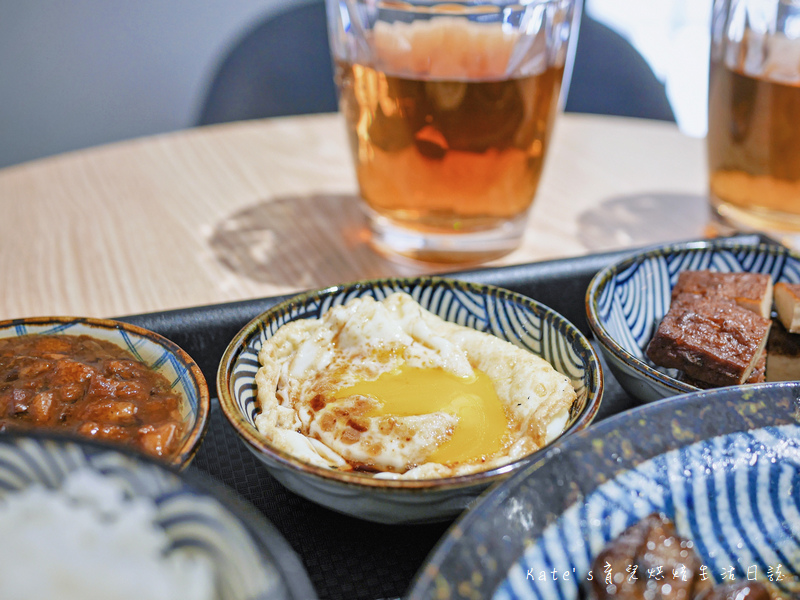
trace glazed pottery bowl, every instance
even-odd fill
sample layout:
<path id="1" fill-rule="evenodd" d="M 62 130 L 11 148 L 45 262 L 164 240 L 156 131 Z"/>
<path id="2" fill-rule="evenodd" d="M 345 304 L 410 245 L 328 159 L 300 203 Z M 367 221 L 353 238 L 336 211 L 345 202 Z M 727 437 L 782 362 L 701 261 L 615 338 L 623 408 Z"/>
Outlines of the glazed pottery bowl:
<path id="1" fill-rule="evenodd" d="M 588 592 L 594 580 L 617 582 L 631 575 L 626 562 L 616 561 L 614 566 L 596 562 L 601 550 L 627 528 L 656 512 L 674 521 L 678 535 L 691 541 L 701 563 L 696 572 L 710 583 L 756 580 L 774 589 L 775 597 L 788 600 L 800 597 L 800 486 L 796 485 L 800 470 L 800 381 L 729 387 L 683 394 L 623 412 L 557 442 L 537 460 L 494 489 L 451 526 L 419 570 L 406 598 L 410 600 L 462 598 L 575 600 L 592 597 Z M 677 574 L 655 560 L 637 574 L 642 581 L 658 578 L 654 586 L 670 585 Z"/>
<path id="2" fill-rule="evenodd" d="M 58 597 L 63 600 L 93 598 L 166 598 L 232 600 L 308 600 L 316 597 L 308 576 L 290 546 L 259 512 L 226 487 L 192 468 L 178 472 L 166 464 L 122 446 L 38 430 L 0 433 L 0 549 L 7 572 L 0 582 L 0 598 Z"/>
<path id="3" fill-rule="evenodd" d="M 697 390 L 695 386 L 678 379 L 678 371 L 654 365 L 645 355 L 646 348 L 661 320 L 669 309 L 671 293 L 680 273 L 689 270 L 709 270 L 723 272 L 746 272 L 770 274 L 774 282 L 797 283 L 800 279 L 800 256 L 782 246 L 769 244 L 744 245 L 721 240 L 711 240 L 657 247 L 631 255 L 599 271 L 591 281 L 586 294 L 586 310 L 589 325 L 614 376 L 628 393 L 642 402 L 650 402 L 666 397 Z"/>
<path id="4" fill-rule="evenodd" d="M 196 453 L 206 431 L 210 402 L 207 384 L 201 370 L 190 356 L 173 342 L 147 329 L 114 320 L 79 317 L 37 317 L 0 321 L 0 339 L 29 335 L 53 335 L 88 336 L 94 339 L 112 343 L 128 351 L 137 360 L 166 378 L 172 391 L 180 397 L 180 416 L 184 425 L 184 432 L 175 451 L 163 459 L 180 468 L 187 466 Z"/>
<path id="5" fill-rule="evenodd" d="M 372 280 L 337 286 L 291 298 L 255 318 L 233 338 L 219 366 L 217 385 L 221 408 L 242 441 L 287 488 L 313 501 L 342 513 L 377 522 L 390 523 L 416 523 L 446 520 L 460 513 L 487 487 L 504 479 L 534 458 L 535 454 L 491 470 L 455 477 L 435 479 L 386 479 L 355 471 L 340 471 L 312 465 L 273 447 L 256 429 L 254 422 L 257 413 L 255 374 L 259 367 L 258 351 L 282 324 L 299 319 L 318 318 L 331 307 L 361 296 L 370 296 L 380 300 L 397 291 L 407 292 L 426 309 L 449 321 L 490 333 L 542 357 L 570 379 L 577 393 L 565 431 L 569 433 L 586 427 L 596 414 L 602 395 L 602 373 L 595 353 L 585 336 L 573 325 L 556 312 L 527 297 L 498 288 L 438 278 Z"/>

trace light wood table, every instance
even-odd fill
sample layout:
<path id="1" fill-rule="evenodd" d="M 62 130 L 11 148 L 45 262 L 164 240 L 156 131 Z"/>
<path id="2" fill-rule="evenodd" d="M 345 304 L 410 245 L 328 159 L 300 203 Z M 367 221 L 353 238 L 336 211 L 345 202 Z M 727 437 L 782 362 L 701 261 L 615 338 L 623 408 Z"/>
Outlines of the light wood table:
<path id="1" fill-rule="evenodd" d="M 269 296 L 369 277 L 423 272 L 379 258 L 366 244 L 355 179 L 339 114 L 269 119 L 193 129 L 69 153 L 0 170 L 0 285 L 2 289 L 0 319 L 40 315 L 119 316 Z M 681 134 L 673 124 L 631 119 L 565 114 L 557 121 L 553 143 L 522 248 L 486 266 L 516 264 L 703 236 L 707 216 L 704 142 Z"/>

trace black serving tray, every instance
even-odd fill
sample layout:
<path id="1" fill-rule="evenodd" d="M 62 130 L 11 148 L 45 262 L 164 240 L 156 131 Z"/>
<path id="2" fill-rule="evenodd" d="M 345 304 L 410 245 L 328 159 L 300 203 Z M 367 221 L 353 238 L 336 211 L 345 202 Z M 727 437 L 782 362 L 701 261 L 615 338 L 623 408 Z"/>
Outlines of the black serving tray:
<path id="1" fill-rule="evenodd" d="M 190 468 L 205 471 L 232 488 L 256 507 L 277 527 L 301 558 L 320 598 L 335 600 L 371 600 L 402 597 L 435 544 L 451 523 L 406 526 L 375 524 L 339 514 L 299 497 L 279 484 L 239 440 L 214 398 L 207 434 Z M 632 252 L 622 251 L 514 266 L 449 273 L 447 277 L 500 286 L 529 296 L 556 310 L 590 336 L 585 313 L 585 292 L 596 271 Z M 164 312 L 123 317 L 119 319 L 155 331 L 177 343 L 200 365 L 214 397 L 218 364 L 230 340 L 250 320 L 288 296 L 282 296 Z M 596 421 L 637 405 L 613 379 L 608 368 L 604 368 L 605 384 L 603 400 Z M 760 235 L 741 235 L 730 239 L 747 244 L 774 242 Z"/>

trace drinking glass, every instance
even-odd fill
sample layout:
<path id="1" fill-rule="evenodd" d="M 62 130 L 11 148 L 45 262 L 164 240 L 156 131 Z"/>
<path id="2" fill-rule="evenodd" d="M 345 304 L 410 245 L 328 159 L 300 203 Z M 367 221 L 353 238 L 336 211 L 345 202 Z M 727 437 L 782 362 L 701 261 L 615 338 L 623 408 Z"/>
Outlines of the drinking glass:
<path id="1" fill-rule="evenodd" d="M 800 2 L 788 0 L 714 0 L 713 7 L 710 64 L 707 144 L 712 222 L 717 230 L 724 233 L 734 230 L 757 230 L 783 237 L 800 232 Z"/>
<path id="2" fill-rule="evenodd" d="M 386 256 L 441 263 L 475 263 L 504 255 L 519 246 L 541 174 L 557 112 L 575 11 L 574 0 L 476 1 L 434 2 L 419 0 L 326 0 L 331 49 L 335 62 L 335 74 L 363 205 L 368 219 L 373 247 Z"/>

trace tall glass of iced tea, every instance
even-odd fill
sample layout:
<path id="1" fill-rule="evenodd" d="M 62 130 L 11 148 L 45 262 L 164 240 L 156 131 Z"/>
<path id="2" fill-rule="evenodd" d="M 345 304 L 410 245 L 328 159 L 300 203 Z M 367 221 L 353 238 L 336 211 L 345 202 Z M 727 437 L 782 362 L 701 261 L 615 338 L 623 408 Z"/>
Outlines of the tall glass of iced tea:
<path id="1" fill-rule="evenodd" d="M 731 229 L 758 230 L 776 234 L 800 232 L 800 3 L 795 0 L 714 0 L 713 10 L 709 88 L 709 116 L 707 141 L 712 218 L 724 234 Z"/>
<path id="2" fill-rule="evenodd" d="M 434 262 L 480 262 L 508 253 L 519 245 L 541 173 L 559 100 L 574 12 L 574 0 L 473 1 L 437 2 L 418 0 L 326 0 L 331 44 L 342 111 L 345 117 L 358 181 L 370 225 L 372 246 L 384 254 Z"/>

